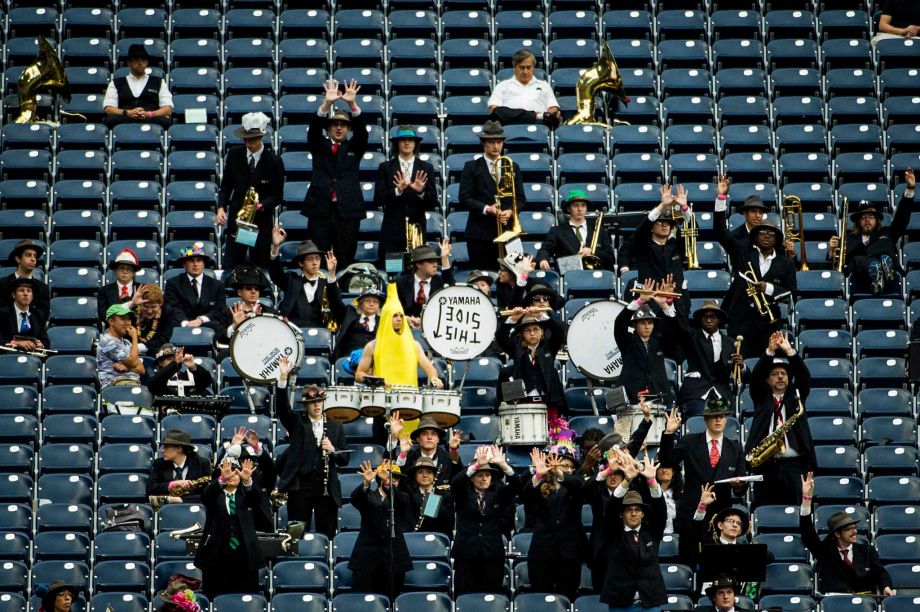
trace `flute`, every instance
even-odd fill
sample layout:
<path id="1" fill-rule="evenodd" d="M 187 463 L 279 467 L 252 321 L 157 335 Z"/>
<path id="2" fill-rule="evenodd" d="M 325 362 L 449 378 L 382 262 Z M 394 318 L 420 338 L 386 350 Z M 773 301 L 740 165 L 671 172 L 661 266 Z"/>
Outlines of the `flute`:
<path id="1" fill-rule="evenodd" d="M 660 291 L 638 287 L 633 287 L 631 290 L 632 293 L 643 297 L 668 297 L 676 299 L 682 297 L 682 293 L 676 292 L 672 292 Z"/>
<path id="2" fill-rule="evenodd" d="M 549 307 L 531 307 L 528 309 L 532 312 L 539 312 L 543 313 L 547 312 L 551 312 L 554 310 Z M 499 311 L 499 316 L 511 316 L 515 314 L 515 309 L 505 309 Z"/>
<path id="3" fill-rule="evenodd" d="M 741 385 L 742 371 L 742 364 L 735 364 L 733 370 L 733 376 L 735 383 L 739 386 Z M 741 349 L 741 345 L 743 341 L 743 335 L 737 335 L 735 343 L 735 353 L 740 354 Z"/>

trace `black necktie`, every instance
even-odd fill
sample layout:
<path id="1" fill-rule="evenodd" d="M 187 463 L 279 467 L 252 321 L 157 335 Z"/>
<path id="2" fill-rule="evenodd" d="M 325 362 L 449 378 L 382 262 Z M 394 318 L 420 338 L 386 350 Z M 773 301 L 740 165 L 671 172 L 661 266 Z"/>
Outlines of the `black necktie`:
<path id="1" fill-rule="evenodd" d="M 255 159 L 253 155 L 249 155 L 248 166 L 250 174 L 251 173 L 255 170 L 256 164 Z"/>
<path id="2" fill-rule="evenodd" d="M 191 285 L 196 297 L 196 302 L 200 300 L 200 296 L 198 288 L 199 287 L 197 278 L 193 278 L 191 281 Z"/>
<path id="3" fill-rule="evenodd" d="M 480 514 L 484 516 L 486 513 L 486 507 L 485 503 L 484 494 L 480 493 L 477 493 L 477 503 Z"/>
<path id="4" fill-rule="evenodd" d="M 182 469 L 179 465 L 174 465 L 174 480 L 182 480 Z"/>

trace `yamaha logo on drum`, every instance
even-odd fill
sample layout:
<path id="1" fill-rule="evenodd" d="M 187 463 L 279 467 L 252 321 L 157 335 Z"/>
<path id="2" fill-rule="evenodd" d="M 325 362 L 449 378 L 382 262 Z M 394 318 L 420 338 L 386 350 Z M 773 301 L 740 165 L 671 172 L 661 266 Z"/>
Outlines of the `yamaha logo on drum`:
<path id="1" fill-rule="evenodd" d="M 422 313 L 422 327 L 425 338 L 435 352 L 446 359 L 469 360 L 481 355 L 488 347 L 497 332 L 497 321 L 491 300 L 475 288 L 465 286 L 446 287 L 437 293 L 436 298 L 429 301 Z"/>

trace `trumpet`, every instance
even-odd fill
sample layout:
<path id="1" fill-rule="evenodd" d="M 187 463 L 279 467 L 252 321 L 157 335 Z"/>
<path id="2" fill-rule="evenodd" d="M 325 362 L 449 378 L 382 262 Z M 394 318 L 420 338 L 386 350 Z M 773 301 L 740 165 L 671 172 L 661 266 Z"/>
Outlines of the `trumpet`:
<path id="1" fill-rule="evenodd" d="M 497 211 L 501 211 L 503 198 L 511 198 L 511 206 L 512 216 L 510 229 L 507 229 L 500 216 L 496 215 L 497 235 L 493 242 L 499 244 L 499 255 L 501 259 L 505 257 L 505 243 L 525 234 L 520 222 L 518 212 L 513 161 L 507 156 L 500 156 L 495 163 L 495 175 L 496 191 L 494 205 Z"/>
<path id="2" fill-rule="evenodd" d="M 770 303 L 766 294 L 758 290 L 755 284 L 759 281 L 752 263 L 748 261 L 748 273 L 750 276 L 743 274 L 740 275 L 747 283 L 746 293 L 751 299 L 761 316 L 768 318 L 771 324 L 776 323 L 778 320 Z"/>
<path id="3" fill-rule="evenodd" d="M 790 195 L 784 198 L 782 210 L 784 219 L 785 233 L 785 239 L 788 241 L 799 242 L 800 248 L 800 270 L 805 271 L 809 270 L 806 254 L 806 248 L 804 236 L 804 224 L 802 206 L 801 201 L 799 197 Z"/>
<path id="4" fill-rule="evenodd" d="M 327 328 L 330 333 L 335 334 L 338 330 L 338 324 L 332 311 L 328 297 L 328 283 L 325 283 L 323 287 L 323 291 L 321 303 L 321 309 L 323 320 L 323 325 Z M 324 273 L 320 270 L 319 275 L 320 278 L 325 279 L 326 277 Z"/>
<path id="5" fill-rule="evenodd" d="M 742 380 L 742 364 L 735 364 L 733 368 L 733 379 L 736 385 L 740 387 Z M 737 335 L 735 343 L 734 351 L 737 355 L 741 353 L 741 348 L 743 340 L 743 335 Z"/>
<path id="6" fill-rule="evenodd" d="M 532 311 L 544 313 L 552 312 L 554 310 L 549 307 L 537 307 L 535 308 L 531 307 L 530 310 Z M 499 316 L 511 316 L 515 314 L 515 309 L 504 309 L 499 311 Z"/>
<path id="7" fill-rule="evenodd" d="M 418 224 L 410 222 L 409 217 L 405 217 L 406 250 L 410 252 L 424 244 L 424 240 L 423 233 Z"/>
<path id="8" fill-rule="evenodd" d="M 676 292 L 659 291 L 638 286 L 634 286 L 631 290 L 632 293 L 641 297 L 649 298 L 654 297 L 666 297 L 676 299 L 682 298 L 682 293 Z"/>
<path id="9" fill-rule="evenodd" d="M 683 222 L 680 230 L 680 234 L 684 241 L 684 249 L 687 259 L 687 265 L 688 269 L 699 269 L 699 264 L 697 242 L 699 231 L 695 215 L 679 208 L 675 199 L 671 204 L 671 211 L 672 219 Z"/>
<path id="10" fill-rule="evenodd" d="M 602 210 L 597 216 L 590 247 L 591 254 L 584 257 L 582 259 L 584 269 L 591 270 L 596 270 L 601 268 L 601 262 L 596 253 L 597 246 L 604 215 Z"/>
<path id="11" fill-rule="evenodd" d="M 832 268 L 840 273 L 844 272 L 846 255 L 846 231 L 848 208 L 848 198 L 844 196 L 842 212 L 842 215 L 838 224 L 838 230 L 837 234 L 838 240 L 838 247 L 832 259 Z"/>

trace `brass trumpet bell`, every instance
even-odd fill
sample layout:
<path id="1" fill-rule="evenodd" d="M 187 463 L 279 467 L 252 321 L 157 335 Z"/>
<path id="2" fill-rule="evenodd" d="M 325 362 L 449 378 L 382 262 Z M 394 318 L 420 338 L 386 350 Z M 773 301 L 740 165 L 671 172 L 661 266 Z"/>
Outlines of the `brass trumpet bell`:
<path id="1" fill-rule="evenodd" d="M 39 51 L 35 61 L 24 69 L 19 78 L 17 85 L 17 91 L 21 113 L 15 118 L 14 123 L 20 124 L 40 122 L 37 112 L 38 105 L 36 94 L 39 89 L 57 91 L 65 101 L 69 101 L 71 97 L 68 80 L 63 65 L 52 47 L 44 37 L 38 35 L 38 43 Z"/>
<path id="2" fill-rule="evenodd" d="M 616 62 L 608 45 L 605 41 L 601 41 L 598 61 L 582 74 L 576 84 L 576 97 L 577 113 L 563 124 L 568 125 L 595 125 L 611 129 L 612 125 L 595 120 L 596 105 L 595 96 L 604 91 L 608 91 L 620 100 L 624 105 L 628 103 L 621 76 Z"/>

